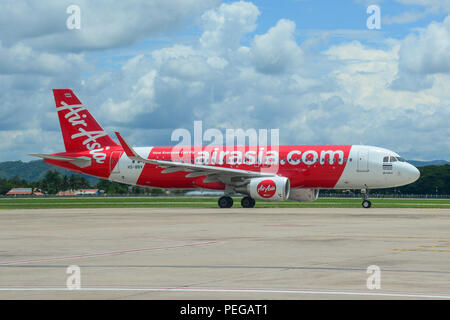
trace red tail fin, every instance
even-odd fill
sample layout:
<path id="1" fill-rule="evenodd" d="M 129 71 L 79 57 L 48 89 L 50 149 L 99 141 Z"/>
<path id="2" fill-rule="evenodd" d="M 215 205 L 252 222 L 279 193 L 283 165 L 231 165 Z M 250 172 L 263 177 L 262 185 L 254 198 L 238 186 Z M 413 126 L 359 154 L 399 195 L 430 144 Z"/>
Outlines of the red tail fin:
<path id="1" fill-rule="evenodd" d="M 80 101 L 70 89 L 53 89 L 54 96 L 59 118 L 61 128 L 65 146 L 67 152 L 76 152 L 97 149 L 108 146 L 115 146 L 117 145 L 107 134 L 83 105 Z"/>

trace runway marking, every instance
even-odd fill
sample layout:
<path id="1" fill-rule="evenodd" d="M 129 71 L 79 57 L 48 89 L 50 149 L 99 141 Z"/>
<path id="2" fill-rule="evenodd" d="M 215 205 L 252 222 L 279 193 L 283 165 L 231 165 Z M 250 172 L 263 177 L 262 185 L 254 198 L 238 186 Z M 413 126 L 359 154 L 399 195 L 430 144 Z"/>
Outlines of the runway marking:
<path id="1" fill-rule="evenodd" d="M 389 251 L 405 251 L 426 252 L 450 252 L 450 249 L 444 249 L 446 248 L 450 248 L 450 241 L 446 240 L 434 240 L 432 241 L 436 244 L 434 245 L 425 245 L 421 244 L 414 246 L 417 248 L 398 248 L 386 249 Z"/>
<path id="2" fill-rule="evenodd" d="M 420 239 L 424 240 L 443 241 L 450 242 L 449 238 L 424 237 L 418 236 L 404 236 L 382 235 L 378 235 L 356 234 L 348 235 L 340 234 L 331 234 L 323 235 L 315 234 L 311 234 L 309 235 L 305 235 L 305 237 L 320 238 L 330 238 L 332 237 L 351 238 L 349 239 L 362 237 L 365 238 L 378 238 L 383 239 L 387 238 L 398 239 Z"/>
<path id="3" fill-rule="evenodd" d="M 265 224 L 267 225 L 263 225 L 265 226 L 282 227 L 308 227 L 313 225 L 297 224 Z"/>
<path id="4" fill-rule="evenodd" d="M 181 248 L 210 245 L 218 243 L 215 241 L 211 241 L 207 242 L 202 242 L 180 245 L 161 247 L 144 248 L 115 251 L 96 253 L 85 254 L 69 256 L 55 257 L 38 259 L 24 260 L 20 260 L 4 262 L 0 262 L 0 266 L 7 265 L 22 264 L 40 262 L 60 260 L 67 260 L 74 259 L 95 257 L 104 256 L 118 255 L 139 252 L 151 251 L 166 250 Z"/>
<path id="5" fill-rule="evenodd" d="M 201 292 L 224 293 L 276 293 L 299 294 L 338 295 L 372 296 L 410 298 L 420 298 L 443 299 L 450 299 L 450 295 L 446 294 L 424 294 L 408 293 L 386 292 L 364 292 L 319 290 L 297 289 L 278 289 L 274 288 L 249 289 L 227 288 L 188 288 L 172 287 L 150 288 L 124 287 L 83 287 L 79 289 L 70 289 L 63 287 L 0 287 L 0 291 L 68 291 L 72 292 L 83 291 L 129 291 L 152 292 Z"/>
<path id="6" fill-rule="evenodd" d="M 386 249 L 387 251 L 402 252 L 450 252 L 450 250 L 438 249 L 406 249 L 398 248 L 394 248 L 392 249 Z"/>
<path id="7" fill-rule="evenodd" d="M 244 269 L 253 270 L 251 269 L 260 270 L 288 270 L 290 271 L 295 270 L 318 271 L 349 271 L 366 272 L 366 268 L 336 267 L 317 267 L 295 266 L 270 266 L 228 265 L 79 265 L 80 268 L 101 269 L 101 268 L 122 269 L 132 268 L 141 269 L 216 269 Z M 418 273 L 441 274 L 450 274 L 450 271 L 430 270 L 415 270 L 393 269 L 383 269 L 382 272 L 403 273 Z M 56 268 L 67 268 L 67 265 L 31 265 L 0 265 L 0 268 Z"/>

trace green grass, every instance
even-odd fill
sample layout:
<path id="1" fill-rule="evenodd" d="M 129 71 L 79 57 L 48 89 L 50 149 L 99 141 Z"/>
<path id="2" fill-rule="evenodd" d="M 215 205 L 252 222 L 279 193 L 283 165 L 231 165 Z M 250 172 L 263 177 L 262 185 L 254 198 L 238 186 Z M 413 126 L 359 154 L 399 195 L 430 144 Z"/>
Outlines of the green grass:
<path id="1" fill-rule="evenodd" d="M 185 197 L 163 197 L 131 198 L 127 197 L 119 198 L 105 198 L 97 197 L 95 198 L 26 198 L 10 199 L 6 198 L 0 199 L 0 210 L 11 209 L 39 209 L 62 208 L 146 208 L 159 207 L 163 208 L 173 207 L 196 208 L 217 208 L 217 198 L 211 197 L 197 197 L 193 198 Z M 272 202 L 256 201 L 256 207 L 263 208 L 272 208 L 276 207 L 281 208 L 297 207 L 310 208 L 361 208 L 361 199 L 335 198 L 321 198 L 313 202 L 296 202 L 292 201 L 278 202 Z M 450 209 L 450 200 L 440 199 L 371 199 L 372 203 L 372 207 L 379 208 L 446 208 Z M 240 207 L 240 198 L 236 197 L 234 200 L 234 207 Z"/>

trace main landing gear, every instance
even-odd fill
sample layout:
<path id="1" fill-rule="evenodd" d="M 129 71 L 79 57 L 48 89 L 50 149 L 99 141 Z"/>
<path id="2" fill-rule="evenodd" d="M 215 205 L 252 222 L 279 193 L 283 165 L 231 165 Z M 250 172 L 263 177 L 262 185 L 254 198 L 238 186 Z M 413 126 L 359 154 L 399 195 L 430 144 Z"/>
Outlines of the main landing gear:
<path id="1" fill-rule="evenodd" d="M 225 196 L 227 195 L 220 197 L 218 201 L 218 204 L 220 208 L 231 208 L 233 205 L 233 199 L 229 196 Z M 241 201 L 241 206 L 244 208 L 253 208 L 255 205 L 255 200 L 252 198 L 248 196 L 245 196 Z"/>
<path id="2" fill-rule="evenodd" d="M 241 200 L 241 206 L 244 208 L 253 208 L 255 205 L 255 200 L 252 198 L 247 196 L 245 197 Z"/>
<path id="3" fill-rule="evenodd" d="M 229 196 L 223 196 L 219 198 L 218 203 L 219 207 L 222 208 L 231 208 L 233 205 L 233 199 Z"/>
<path id="4" fill-rule="evenodd" d="M 368 190 L 366 189 L 361 189 L 361 194 L 363 199 L 362 203 L 362 207 L 365 208 L 370 208 L 371 206 L 371 201 L 368 200 Z"/>

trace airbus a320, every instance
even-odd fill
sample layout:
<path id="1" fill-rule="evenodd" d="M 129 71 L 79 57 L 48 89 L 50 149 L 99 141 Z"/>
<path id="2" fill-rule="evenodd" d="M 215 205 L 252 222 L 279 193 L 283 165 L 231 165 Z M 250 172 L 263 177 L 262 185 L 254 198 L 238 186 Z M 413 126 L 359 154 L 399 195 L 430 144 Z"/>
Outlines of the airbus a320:
<path id="1" fill-rule="evenodd" d="M 46 160 L 49 164 L 77 172 L 116 182 L 145 187 L 188 189 L 206 189 L 223 190 L 224 194 L 218 201 L 219 208 L 230 208 L 233 204 L 232 194 L 236 192 L 245 195 L 240 202 L 243 208 L 251 208 L 255 206 L 255 200 L 278 201 L 290 200 L 299 201 L 313 201 L 317 199 L 320 189 L 361 189 L 363 208 L 371 208 L 371 203 L 367 195 L 369 189 L 396 187 L 412 183 L 420 177 L 419 170 L 394 152 L 384 148 L 361 145 L 310 145 L 268 146 L 241 146 L 173 147 L 131 147 L 117 131 L 118 144 L 106 133 L 76 96 L 71 89 L 54 89 L 53 92 L 66 151 L 52 154 L 31 154 Z"/>

